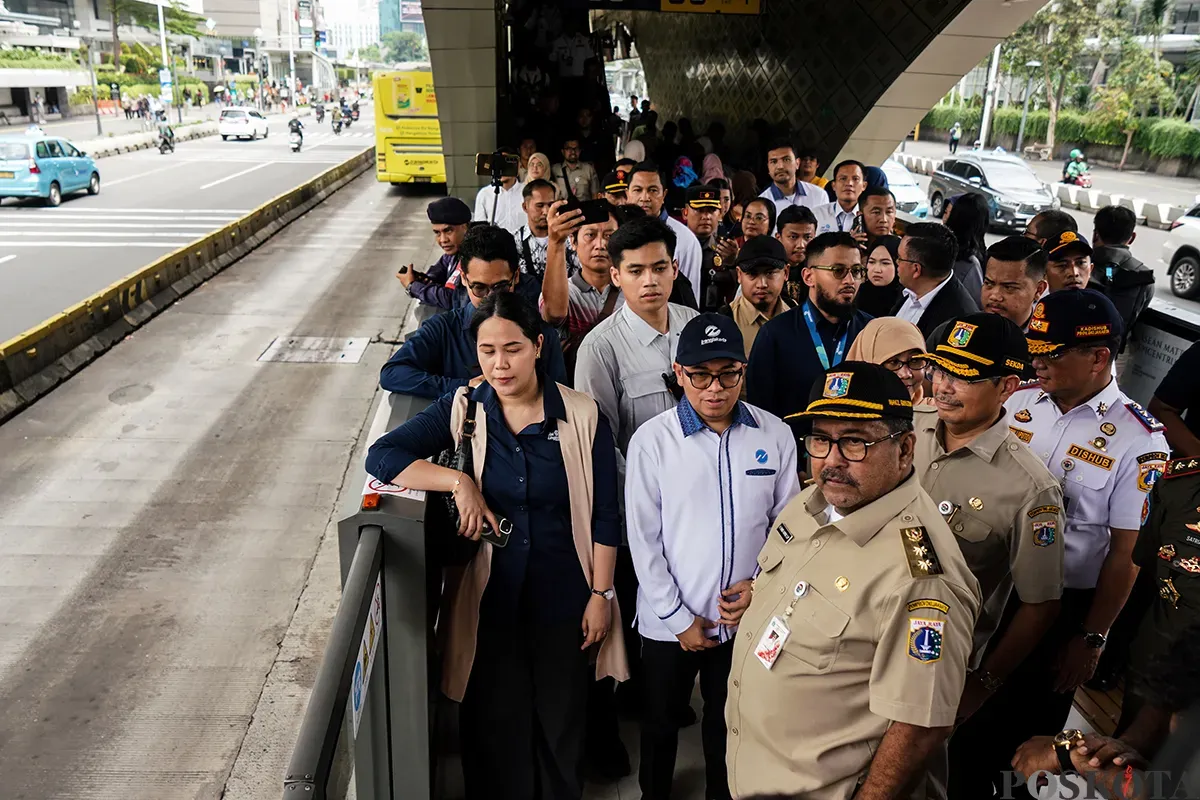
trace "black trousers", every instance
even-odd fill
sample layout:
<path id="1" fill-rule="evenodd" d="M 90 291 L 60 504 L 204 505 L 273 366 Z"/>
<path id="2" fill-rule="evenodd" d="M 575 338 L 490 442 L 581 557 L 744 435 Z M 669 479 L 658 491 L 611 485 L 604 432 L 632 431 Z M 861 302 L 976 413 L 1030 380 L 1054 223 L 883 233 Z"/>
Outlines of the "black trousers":
<path id="1" fill-rule="evenodd" d="M 467 800 L 579 800 L 582 795 L 582 760 L 589 679 L 592 675 L 587 652 L 580 650 L 583 640 L 579 620 L 542 625 L 524 618 L 502 624 L 487 624 L 486 613 L 480 623 L 475 660 L 460 712 L 461 750 Z"/>
<path id="2" fill-rule="evenodd" d="M 679 722 L 683 709 L 688 704 L 698 673 L 703 701 L 701 732 L 705 766 L 707 800 L 730 800 L 726 762 L 726 729 L 724 712 L 727 695 L 727 683 L 732 661 L 733 645 L 730 641 L 701 652 L 687 652 L 676 642 L 662 642 L 642 637 L 642 661 L 645 695 L 641 737 L 639 780 L 643 800 L 666 800 L 670 799 L 678 746 Z"/>
<path id="3" fill-rule="evenodd" d="M 1006 786 L 1004 773 L 1012 771 L 1011 760 L 1017 748 L 1034 735 L 1053 735 L 1064 728 L 1074 698 L 1074 692 L 1056 692 L 1053 688 L 1056 673 L 1053 668 L 1058 652 L 1078 631 L 1090 607 L 1094 589 L 1064 589 L 1060 614 L 1042 641 L 999 689 L 969 720 L 954 731 L 949 741 L 949 798 L 992 798 L 994 786 L 1001 797 L 1006 790 L 1015 798 L 1030 798 L 1023 786 L 1013 790 L 1011 779 Z M 1006 608 L 1000 625 L 991 641 L 993 646 L 1007 629 L 1020 603 L 1014 591 Z"/>

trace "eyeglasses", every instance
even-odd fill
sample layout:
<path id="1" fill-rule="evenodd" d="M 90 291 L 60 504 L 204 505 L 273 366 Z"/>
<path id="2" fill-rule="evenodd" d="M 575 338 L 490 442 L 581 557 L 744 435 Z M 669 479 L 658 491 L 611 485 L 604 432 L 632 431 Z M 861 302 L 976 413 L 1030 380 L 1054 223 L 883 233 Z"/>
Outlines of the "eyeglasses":
<path id="1" fill-rule="evenodd" d="M 480 298 L 485 298 L 494 292 L 499 293 L 506 293 L 512 290 L 514 281 L 512 280 L 501 281 L 494 284 L 474 283 L 469 283 L 468 286 L 472 294 Z"/>
<path id="2" fill-rule="evenodd" d="M 915 264 L 924 268 L 923 263 L 915 260 L 903 258 L 898 256 L 897 255 L 896 260 L 897 263 L 903 262 L 906 263 Z"/>
<path id="3" fill-rule="evenodd" d="M 858 437 L 849 436 L 836 439 L 818 434 L 812 434 L 805 437 L 804 442 L 805 450 L 811 458 L 823 459 L 828 457 L 832 451 L 833 446 L 836 445 L 843 458 L 851 462 L 860 462 L 865 459 L 869 447 L 895 438 L 901 435 L 906 431 L 898 431 L 880 439 L 868 441 Z"/>
<path id="4" fill-rule="evenodd" d="M 693 387 L 699 390 L 703 390 L 710 387 L 714 379 L 718 380 L 721 387 L 728 389 L 738 386 L 744 375 L 743 369 L 722 372 L 717 374 L 705 372 L 692 372 L 684 371 Z"/>
<path id="5" fill-rule="evenodd" d="M 829 272 L 839 281 L 844 280 L 847 275 L 851 275 L 854 280 L 862 280 L 866 278 L 867 274 L 867 268 L 863 266 L 852 266 L 838 264 L 829 266 L 817 265 L 812 265 L 808 268 Z"/>
<path id="6" fill-rule="evenodd" d="M 884 367 L 893 372 L 899 372 L 902 368 L 907 367 L 913 372 L 920 372 L 926 369 L 929 364 L 928 360 L 922 357 L 913 357 L 907 360 L 896 357 L 887 360 L 882 363 Z"/>
<path id="7" fill-rule="evenodd" d="M 743 220 L 760 224 L 765 223 L 769 223 L 770 219 L 769 216 L 762 214 L 751 214 L 747 215 L 743 214 Z"/>
<path id="8" fill-rule="evenodd" d="M 1072 352 L 1089 352 L 1094 350 L 1096 346 L 1090 345 L 1077 345 L 1060 349 L 1056 352 L 1034 355 L 1033 358 L 1051 362 L 1055 362 Z"/>
<path id="9" fill-rule="evenodd" d="M 954 374 L 938 366 L 934 365 L 932 369 L 933 376 L 941 380 L 954 384 L 960 384 L 971 385 L 989 382 L 996 384 L 999 379 L 991 377 L 968 379 Z"/>

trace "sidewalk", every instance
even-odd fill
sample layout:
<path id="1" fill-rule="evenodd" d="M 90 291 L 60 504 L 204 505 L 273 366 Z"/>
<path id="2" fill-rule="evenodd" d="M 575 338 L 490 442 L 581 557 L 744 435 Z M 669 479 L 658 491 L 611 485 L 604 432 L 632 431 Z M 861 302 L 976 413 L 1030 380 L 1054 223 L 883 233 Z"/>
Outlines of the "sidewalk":
<path id="1" fill-rule="evenodd" d="M 1132 170 L 1119 172 L 1114 169 L 1092 165 L 1091 170 L 1093 189 L 1109 194 L 1120 194 L 1129 197 L 1139 197 L 1154 203 L 1166 203 L 1188 209 L 1197 202 L 1197 197 L 1200 193 L 1200 180 L 1186 177 L 1172 177 Z M 941 159 L 950 157 L 947 143 L 938 141 L 921 141 L 917 142 L 906 142 L 904 152 L 913 156 Z M 1062 161 L 1025 161 L 1041 180 L 1053 184 L 1061 179 Z M 965 144 L 960 144 L 959 153 L 971 152 Z"/>

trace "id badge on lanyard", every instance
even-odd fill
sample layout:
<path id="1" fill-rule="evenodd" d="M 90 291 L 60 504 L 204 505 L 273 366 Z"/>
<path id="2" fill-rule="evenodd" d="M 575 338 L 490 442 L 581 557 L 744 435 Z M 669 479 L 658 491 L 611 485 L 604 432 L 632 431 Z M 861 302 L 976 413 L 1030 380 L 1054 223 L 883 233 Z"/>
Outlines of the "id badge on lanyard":
<path id="1" fill-rule="evenodd" d="M 848 336 L 848 328 L 843 334 L 836 347 L 832 362 L 830 360 L 822 339 L 816 328 L 816 324 L 810 304 L 806 301 L 802 307 L 803 314 L 815 349 L 823 368 L 827 370 L 841 363 L 844 357 Z"/>

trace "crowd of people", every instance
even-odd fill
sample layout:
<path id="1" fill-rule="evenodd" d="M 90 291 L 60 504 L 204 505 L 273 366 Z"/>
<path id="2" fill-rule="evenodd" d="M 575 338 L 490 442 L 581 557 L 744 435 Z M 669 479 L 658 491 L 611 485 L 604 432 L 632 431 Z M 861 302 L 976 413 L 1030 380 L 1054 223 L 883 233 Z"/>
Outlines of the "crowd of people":
<path id="1" fill-rule="evenodd" d="M 698 721 L 690 700 L 698 684 L 707 798 L 1027 797 L 1021 775 L 1070 771 L 1126 781 L 1163 747 L 1173 717 L 1198 699 L 1194 673 L 1200 596 L 1200 395 L 1200 345 L 1184 354 L 1146 410 L 1121 391 L 1132 327 L 1153 294 L 1153 274 L 1129 253 L 1136 221 L 1126 208 L 1101 209 L 1087 238 L 1069 213 L 1044 211 L 1023 232 L 986 247 L 987 208 L 971 195 L 952 199 L 944 219 L 897 226 L 896 204 L 881 170 L 852 160 L 835 164 L 824 181 L 815 152 L 767 139 L 734 158 L 716 124 L 698 138 L 684 120 L 659 127 L 655 111 L 631 98 L 630 122 L 595 150 L 586 106 L 551 163 L 532 136 L 519 142 L 520 175 L 481 190 L 473 207 L 453 196 L 432 201 L 427 214 L 442 257 L 424 272 L 408 267 L 396 276 L 413 297 L 436 313 L 411 334 L 380 372 L 383 389 L 430 399 L 430 407 L 371 445 L 367 468 L 378 480 L 450 496 L 456 514 L 428 531 L 435 548 L 458 534 L 475 549 L 447 563 L 438 633 L 444 694 L 461 704 L 462 757 L 468 798 L 581 798 L 585 780 L 615 780 L 632 771 L 617 725 L 621 714 L 640 720 L 638 781 L 645 799 L 671 797 L 680 729 Z M 1075 690 L 1124 678 L 1126 703 L 1114 738 L 1065 729 Z M 458 448 L 474 456 L 459 467 L 441 456 Z"/>

